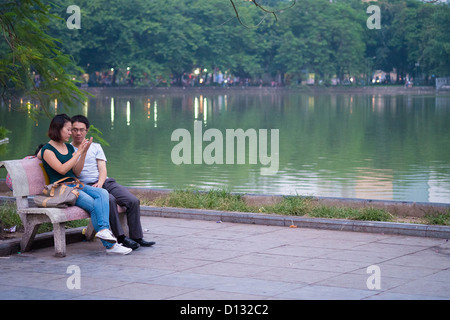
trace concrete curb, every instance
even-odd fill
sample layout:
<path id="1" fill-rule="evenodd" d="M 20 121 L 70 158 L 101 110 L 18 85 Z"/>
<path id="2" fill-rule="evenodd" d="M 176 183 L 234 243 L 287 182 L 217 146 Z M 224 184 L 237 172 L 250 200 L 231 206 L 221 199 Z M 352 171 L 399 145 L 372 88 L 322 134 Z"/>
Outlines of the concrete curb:
<path id="1" fill-rule="evenodd" d="M 21 253 L 20 244 L 21 238 L 13 238 L 15 239 L 0 240 L 0 256 L 7 256 L 12 254 Z M 53 232 L 47 232 L 45 233 L 37 234 L 34 241 L 33 240 L 32 249 L 36 249 L 41 248 L 54 246 Z M 82 230 L 86 227 L 78 227 L 80 228 L 66 229 L 66 244 L 78 242 L 83 240 L 84 236 L 82 234 Z"/>
<path id="2" fill-rule="evenodd" d="M 419 224 L 369 221 L 364 221 L 337 219 L 309 218 L 293 216 L 274 215 L 259 213 L 230 212 L 226 211 L 162 207 L 141 206 L 141 215 L 171 218 L 178 218 L 204 220 L 222 222 L 279 226 L 294 226 L 300 228 L 310 228 L 332 230 L 361 232 L 403 235 L 421 237 L 443 238 L 446 239 L 450 238 L 450 226 L 439 226 Z"/>

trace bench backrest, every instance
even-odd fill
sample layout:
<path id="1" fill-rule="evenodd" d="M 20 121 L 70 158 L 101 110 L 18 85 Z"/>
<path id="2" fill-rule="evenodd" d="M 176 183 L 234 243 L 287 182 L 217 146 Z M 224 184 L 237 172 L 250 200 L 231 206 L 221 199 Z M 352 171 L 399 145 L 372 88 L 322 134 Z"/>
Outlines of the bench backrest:
<path id="1" fill-rule="evenodd" d="M 49 183 L 48 178 L 43 167 L 41 160 L 35 158 L 31 159 L 11 160 L 0 162 L 0 167 L 4 166 L 10 175 L 13 189 L 13 196 L 18 197 L 22 197 L 40 194 L 43 190 L 44 186 Z"/>

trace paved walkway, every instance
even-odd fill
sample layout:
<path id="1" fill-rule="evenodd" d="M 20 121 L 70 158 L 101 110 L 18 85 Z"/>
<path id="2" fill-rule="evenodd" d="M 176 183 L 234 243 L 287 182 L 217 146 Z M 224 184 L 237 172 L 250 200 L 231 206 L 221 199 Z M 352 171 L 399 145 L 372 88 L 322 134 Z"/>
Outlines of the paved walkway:
<path id="1" fill-rule="evenodd" d="M 269 226 L 143 216 L 142 220 L 147 240 L 157 241 L 156 246 L 149 248 L 140 248 L 127 256 L 110 256 L 105 253 L 99 241 L 74 243 L 67 246 L 67 258 L 54 258 L 54 247 L 40 249 L 27 253 L 0 258 L 0 299 L 111 299 L 204 300 L 213 299 L 217 300 L 311 299 L 450 299 L 450 243 L 444 239 L 352 232 Z M 68 289 L 72 286 L 79 284 L 80 288 Z"/>

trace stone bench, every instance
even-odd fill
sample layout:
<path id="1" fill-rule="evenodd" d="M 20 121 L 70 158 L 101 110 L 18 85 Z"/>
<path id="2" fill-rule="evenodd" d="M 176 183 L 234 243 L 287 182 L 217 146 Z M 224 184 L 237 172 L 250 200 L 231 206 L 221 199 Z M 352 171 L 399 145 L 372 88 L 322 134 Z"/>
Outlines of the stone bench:
<path id="1" fill-rule="evenodd" d="M 55 256 L 63 258 L 66 254 L 66 249 L 65 226 L 66 222 L 71 221 L 90 218 L 89 213 L 77 206 L 72 206 L 65 208 L 40 208 L 35 206 L 28 198 L 40 194 L 45 186 L 48 182 L 42 163 L 38 158 L 31 159 L 11 160 L 0 162 L 0 167 L 5 167 L 11 177 L 13 190 L 13 195 L 16 199 L 17 213 L 20 217 L 25 230 L 20 244 L 22 253 L 30 250 L 39 226 L 44 223 L 49 222 L 53 223 L 53 229 L 55 252 Z M 118 206 L 120 220 L 124 228 L 125 232 L 127 232 L 126 214 L 124 214 L 127 208 Z M 93 240 L 95 236 L 95 231 L 90 221 L 85 233 L 87 240 Z"/>

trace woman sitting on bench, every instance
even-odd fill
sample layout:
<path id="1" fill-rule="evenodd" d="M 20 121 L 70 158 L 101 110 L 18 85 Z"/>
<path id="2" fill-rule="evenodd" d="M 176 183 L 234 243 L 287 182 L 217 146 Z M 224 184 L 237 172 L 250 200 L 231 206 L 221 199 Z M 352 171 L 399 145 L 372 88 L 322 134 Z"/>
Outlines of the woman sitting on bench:
<path id="1" fill-rule="evenodd" d="M 82 170 L 87 150 L 92 142 L 92 138 L 86 141 L 75 151 L 73 146 L 68 143 L 71 135 L 71 120 L 69 116 L 65 114 L 59 114 L 54 117 L 49 125 L 48 135 L 51 140 L 42 147 L 40 155 L 51 184 L 65 177 L 70 177 L 75 178 Z M 94 228 L 97 232 L 96 236 L 101 239 L 107 253 L 126 254 L 130 253 L 132 250 L 119 244 L 109 229 L 109 195 L 106 190 L 85 185 L 79 192 L 79 196 L 75 205 L 80 207 L 90 213 L 91 218 Z"/>

